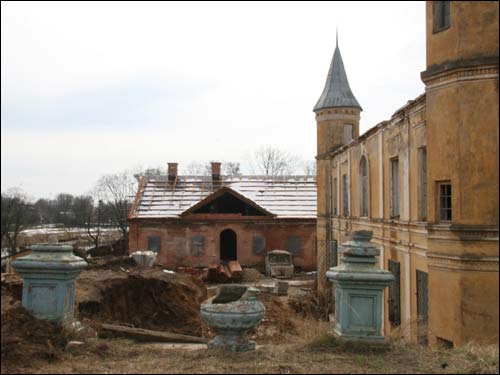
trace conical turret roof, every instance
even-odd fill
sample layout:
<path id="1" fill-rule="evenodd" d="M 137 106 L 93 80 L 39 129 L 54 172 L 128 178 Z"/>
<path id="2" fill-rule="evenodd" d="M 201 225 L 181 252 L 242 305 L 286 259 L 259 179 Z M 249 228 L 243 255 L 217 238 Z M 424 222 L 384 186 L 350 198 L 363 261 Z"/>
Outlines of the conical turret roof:
<path id="1" fill-rule="evenodd" d="M 341 55 L 337 42 L 333 57 L 328 74 L 325 86 L 323 92 L 313 110 L 315 112 L 326 108 L 339 107 L 354 107 L 362 109 L 352 92 L 349 85 Z"/>

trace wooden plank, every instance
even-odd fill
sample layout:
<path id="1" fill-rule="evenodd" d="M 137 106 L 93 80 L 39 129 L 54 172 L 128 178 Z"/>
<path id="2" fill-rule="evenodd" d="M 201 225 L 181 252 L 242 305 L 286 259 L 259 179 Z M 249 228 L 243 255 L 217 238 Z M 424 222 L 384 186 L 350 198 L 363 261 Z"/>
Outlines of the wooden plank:
<path id="1" fill-rule="evenodd" d="M 154 342 L 170 342 L 193 343 L 207 343 L 208 339 L 201 337 L 170 333 L 170 332 L 147 330 L 146 329 L 134 328 L 111 324 L 100 324 L 98 328 L 99 331 L 107 331 L 133 338 L 139 341 Z"/>
<path id="2" fill-rule="evenodd" d="M 229 261 L 228 264 L 229 272 L 230 270 L 231 274 L 236 273 L 240 273 L 242 272 L 242 268 L 238 261 Z M 234 274 L 233 276 L 235 276 Z"/>

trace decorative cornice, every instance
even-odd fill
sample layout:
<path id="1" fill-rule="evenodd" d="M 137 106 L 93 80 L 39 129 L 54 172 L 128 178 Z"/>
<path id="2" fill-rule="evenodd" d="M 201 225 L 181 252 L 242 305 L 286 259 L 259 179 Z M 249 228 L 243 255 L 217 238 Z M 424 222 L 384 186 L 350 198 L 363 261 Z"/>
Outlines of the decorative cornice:
<path id="1" fill-rule="evenodd" d="M 427 253 L 428 265 L 430 269 L 438 269 L 462 271 L 496 272 L 499 272 L 499 257 L 485 257 L 459 256 L 447 255 L 431 253 Z"/>
<path id="2" fill-rule="evenodd" d="M 459 82 L 484 79 L 498 78 L 499 74 L 498 65 L 496 66 L 479 67 L 469 68 L 464 68 L 431 77 L 425 82 L 427 91 L 438 88 L 455 83 Z"/>
<path id="3" fill-rule="evenodd" d="M 499 60 L 499 56 L 498 55 L 494 56 L 482 56 L 474 58 L 468 59 L 462 59 L 451 61 L 447 61 L 440 64 L 435 64 L 428 67 L 426 71 L 421 72 L 421 78 L 424 83 L 428 84 L 428 81 L 439 75 L 447 74 L 451 71 L 459 69 L 480 68 L 484 66 L 494 65 L 498 68 Z"/>

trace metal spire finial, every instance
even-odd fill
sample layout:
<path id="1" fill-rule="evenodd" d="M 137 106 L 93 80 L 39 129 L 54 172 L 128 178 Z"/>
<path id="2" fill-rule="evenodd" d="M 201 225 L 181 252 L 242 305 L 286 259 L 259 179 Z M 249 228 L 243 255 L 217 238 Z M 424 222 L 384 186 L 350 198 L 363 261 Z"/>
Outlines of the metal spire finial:
<path id="1" fill-rule="evenodd" d="M 338 49 L 338 26 L 336 26 L 336 46 Z"/>

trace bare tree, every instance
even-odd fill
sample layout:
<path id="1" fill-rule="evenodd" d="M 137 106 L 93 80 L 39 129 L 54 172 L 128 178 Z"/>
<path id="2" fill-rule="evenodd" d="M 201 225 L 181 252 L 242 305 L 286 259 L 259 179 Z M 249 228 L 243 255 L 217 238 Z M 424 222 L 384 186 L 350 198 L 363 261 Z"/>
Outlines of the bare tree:
<path id="1" fill-rule="evenodd" d="M 297 167 L 297 157 L 286 151 L 268 145 L 266 146 L 261 146 L 254 154 L 251 164 L 251 169 L 253 174 L 262 174 L 266 176 L 271 176 L 275 177 L 292 175 Z"/>
<path id="2" fill-rule="evenodd" d="M 26 225 L 30 223 L 31 216 L 33 216 L 33 208 L 28 204 L 26 194 L 19 189 L 15 188 L 11 188 L 6 192 L 1 194 L 1 242 L 3 246 L 4 240 L 5 239 L 8 246 L 9 255 L 15 254 L 17 250 L 17 243 L 18 235 Z"/>
<path id="3" fill-rule="evenodd" d="M 98 248 L 100 240 L 101 234 L 101 226 L 102 220 L 101 216 L 102 200 L 99 200 L 97 209 L 95 209 L 92 204 L 89 208 L 88 206 L 87 216 L 87 220 L 86 224 L 87 234 L 90 239 L 94 244 L 95 248 Z M 96 229 L 93 232 L 92 229 Z"/>
<path id="4" fill-rule="evenodd" d="M 132 174 L 137 181 L 139 181 L 141 176 L 151 175 L 152 176 L 165 175 L 166 173 L 165 169 L 160 167 L 149 167 L 145 168 L 141 167 L 136 167 L 132 172 Z"/>
<path id="5" fill-rule="evenodd" d="M 240 162 L 224 162 L 223 164 L 222 162 L 223 173 L 224 175 L 232 177 L 236 177 L 241 176 L 240 166 Z"/>
<path id="6" fill-rule="evenodd" d="M 135 195 L 137 188 L 137 182 L 129 172 L 125 171 L 117 174 L 110 174 L 102 176 L 97 182 L 94 189 L 94 194 L 97 198 L 97 200 L 101 200 L 109 206 L 111 207 L 114 223 L 121 232 L 124 237 L 126 237 L 128 229 L 128 215 L 131 205 L 132 200 Z"/>
<path id="7" fill-rule="evenodd" d="M 206 163 L 204 164 L 196 161 L 189 163 L 186 169 L 186 173 L 187 175 L 198 176 L 207 176 L 211 175 L 211 165 L 210 163 Z"/>
<path id="8" fill-rule="evenodd" d="M 303 169 L 304 173 L 307 177 L 312 176 L 316 176 L 317 174 L 317 164 L 315 160 L 309 160 L 303 162 Z"/>

